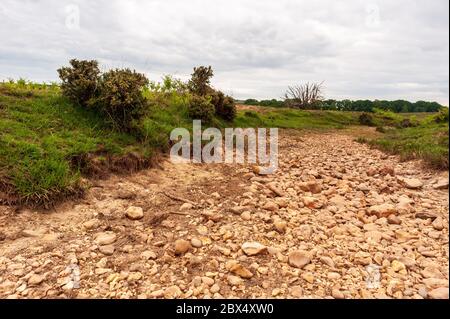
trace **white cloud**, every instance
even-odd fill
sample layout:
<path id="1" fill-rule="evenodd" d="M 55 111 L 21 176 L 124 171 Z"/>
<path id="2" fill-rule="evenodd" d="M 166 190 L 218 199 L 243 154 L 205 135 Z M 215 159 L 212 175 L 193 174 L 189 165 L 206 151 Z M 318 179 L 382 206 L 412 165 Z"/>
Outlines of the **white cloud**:
<path id="1" fill-rule="evenodd" d="M 448 105 L 449 87 L 449 13 L 447 0 L 402 0 L 392 1 L 386 0 L 256 1 L 171 0 L 167 1 L 109 0 L 89 1 L 85 0 L 71 1 L 35 0 L 23 1 L 1 0 L 0 8 L 0 78 L 22 77 L 38 81 L 57 80 L 56 69 L 73 57 L 99 59 L 105 68 L 129 66 L 145 72 L 153 81 L 168 73 L 185 78 L 190 74 L 193 66 L 211 64 L 215 70 L 214 84 L 239 98 L 255 97 L 264 98 L 281 97 L 286 85 L 306 81 L 325 81 L 327 97 L 336 98 L 373 98 L 420 100 L 435 100 Z M 78 21 L 73 7 L 79 7 L 79 28 L 74 28 L 73 23 Z"/>

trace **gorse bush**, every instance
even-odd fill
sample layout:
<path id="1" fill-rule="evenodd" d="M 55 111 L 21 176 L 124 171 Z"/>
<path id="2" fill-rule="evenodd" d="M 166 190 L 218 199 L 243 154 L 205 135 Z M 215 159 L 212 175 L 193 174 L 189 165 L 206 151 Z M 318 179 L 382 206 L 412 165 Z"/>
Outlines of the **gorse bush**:
<path id="1" fill-rule="evenodd" d="M 448 123 L 449 121 L 449 109 L 447 108 L 442 108 L 439 112 L 439 113 L 434 116 L 433 119 L 435 123 Z"/>
<path id="2" fill-rule="evenodd" d="M 233 121 L 236 116 L 236 107 L 235 102 L 233 98 L 229 96 L 225 96 L 224 92 L 219 91 L 215 91 L 210 95 L 211 97 L 211 103 L 214 105 L 215 109 L 215 114 L 223 119 L 227 120 L 228 121 Z"/>
<path id="3" fill-rule="evenodd" d="M 214 117 L 215 112 L 215 108 L 213 104 L 207 98 L 195 95 L 190 99 L 188 113 L 190 118 L 196 120 L 201 120 L 205 122 L 210 123 Z"/>
<path id="4" fill-rule="evenodd" d="M 98 66 L 98 62 L 94 60 L 88 61 L 83 61 L 72 59 L 70 62 L 71 67 L 63 67 L 58 70 L 59 77 L 62 81 L 61 87 L 63 95 L 67 97 L 75 103 L 84 106 L 86 106 L 91 99 L 95 97 L 98 89 L 100 71 Z"/>
<path id="5" fill-rule="evenodd" d="M 194 96 L 203 97 L 210 100 L 210 104 L 214 105 L 214 114 L 221 118 L 228 121 L 232 121 L 236 115 L 236 107 L 234 99 L 230 96 L 226 96 L 223 92 L 213 89 L 210 84 L 210 81 L 214 74 L 211 66 L 206 67 L 204 66 L 195 67 L 188 85 L 189 90 Z M 190 107 L 196 110 L 192 112 L 200 115 L 207 114 L 212 110 L 207 103 L 198 103 L 200 99 L 195 99 L 194 106 Z M 203 105 L 208 108 L 202 112 L 198 109 L 199 105 Z"/>
<path id="6" fill-rule="evenodd" d="M 204 66 L 198 66 L 200 67 L 195 67 L 188 85 L 190 92 L 196 95 L 202 96 L 206 96 L 211 90 L 210 81 L 213 76 L 213 71 L 211 66 L 206 67 Z"/>
<path id="7" fill-rule="evenodd" d="M 143 92 L 144 88 L 148 85 L 149 81 L 145 75 L 126 69 L 122 70 L 116 69 L 103 74 L 100 80 L 100 86 L 99 93 L 93 104 L 97 107 L 99 111 L 107 116 L 107 121 L 111 123 L 115 128 L 121 131 L 130 131 L 133 125 L 133 121 L 138 120 L 145 112 L 147 104 Z"/>
<path id="8" fill-rule="evenodd" d="M 57 70 L 62 81 L 61 87 L 63 95 L 79 105 L 95 109 L 106 117 L 106 122 L 108 122 L 116 129 L 120 131 L 131 131 L 134 121 L 138 119 L 144 113 L 146 105 L 146 100 L 141 91 L 150 83 L 144 75 L 128 69 L 115 69 L 101 75 L 98 65 L 98 62 L 94 60 L 88 61 L 81 61 L 74 59 L 70 61 L 70 67 L 64 67 Z"/>
<path id="9" fill-rule="evenodd" d="M 374 120 L 372 115 L 367 113 L 362 113 L 359 117 L 359 123 L 362 125 L 370 126 L 374 126 Z"/>

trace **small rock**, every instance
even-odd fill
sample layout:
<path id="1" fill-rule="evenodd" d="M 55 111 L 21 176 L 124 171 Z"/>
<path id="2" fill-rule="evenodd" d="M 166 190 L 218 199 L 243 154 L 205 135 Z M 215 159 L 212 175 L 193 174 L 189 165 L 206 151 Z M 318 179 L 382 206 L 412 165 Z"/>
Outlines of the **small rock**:
<path id="1" fill-rule="evenodd" d="M 95 236 L 95 241 L 98 245 L 103 246 L 112 244 L 116 241 L 117 237 L 115 233 L 110 231 L 106 232 L 97 233 Z"/>
<path id="2" fill-rule="evenodd" d="M 266 185 L 268 186 L 267 187 L 274 193 L 278 196 L 283 197 L 285 194 L 286 193 L 282 191 L 282 189 L 271 183 Z"/>
<path id="3" fill-rule="evenodd" d="M 249 279 L 253 277 L 253 273 L 251 272 L 246 268 L 240 264 L 236 264 L 231 267 L 230 271 L 236 275 L 240 276 L 240 277 L 245 279 Z"/>
<path id="4" fill-rule="evenodd" d="M 229 275 L 227 278 L 228 283 L 233 286 L 237 286 L 241 284 L 242 284 L 242 279 L 239 277 L 233 275 Z"/>
<path id="5" fill-rule="evenodd" d="M 214 279 L 213 279 L 209 277 L 205 276 L 201 278 L 202 282 L 203 283 L 208 286 L 212 286 L 215 282 Z"/>
<path id="6" fill-rule="evenodd" d="M 36 274 L 33 274 L 28 280 L 28 285 L 32 286 L 36 286 L 42 283 L 44 280 L 45 279 L 44 276 Z"/>
<path id="7" fill-rule="evenodd" d="M 419 189 L 423 187 L 423 182 L 420 180 L 416 178 L 407 178 L 397 177 L 398 182 L 407 188 L 410 189 Z"/>
<path id="8" fill-rule="evenodd" d="M 214 294 L 219 292 L 220 290 L 220 286 L 217 284 L 215 284 L 211 286 L 210 291 L 210 292 Z"/>
<path id="9" fill-rule="evenodd" d="M 433 222 L 432 225 L 435 230 L 442 231 L 444 228 L 444 223 L 442 218 L 441 217 L 437 217 Z"/>
<path id="10" fill-rule="evenodd" d="M 182 255 L 188 252 L 192 247 L 190 243 L 191 242 L 181 239 L 175 241 L 174 246 L 175 255 Z"/>
<path id="11" fill-rule="evenodd" d="M 394 272 L 401 272 L 406 273 L 406 266 L 401 262 L 397 260 L 395 260 L 391 262 L 391 267 Z"/>
<path id="12" fill-rule="evenodd" d="M 97 219 L 93 219 L 89 220 L 83 223 L 83 227 L 88 230 L 92 229 L 98 226 L 99 224 L 99 220 Z"/>
<path id="13" fill-rule="evenodd" d="M 395 171 L 394 167 L 389 165 L 386 165 L 382 167 L 379 171 L 380 174 L 383 175 L 388 175 L 395 176 Z"/>
<path id="14" fill-rule="evenodd" d="M 247 242 L 243 244 L 242 244 L 241 248 L 245 254 L 249 256 L 253 256 L 267 252 L 267 247 L 257 242 Z"/>
<path id="15" fill-rule="evenodd" d="M 39 229 L 35 230 L 31 229 L 27 229 L 22 231 L 22 235 L 25 237 L 30 237 L 34 238 L 43 236 L 45 234 L 46 230 L 44 229 Z"/>
<path id="16" fill-rule="evenodd" d="M 279 208 L 278 204 L 274 203 L 276 202 L 268 201 L 263 207 L 263 209 L 270 211 L 277 211 Z"/>
<path id="17" fill-rule="evenodd" d="M 290 289 L 290 293 L 292 297 L 299 298 L 303 297 L 303 290 L 301 286 L 294 286 Z"/>
<path id="18" fill-rule="evenodd" d="M 305 273 L 304 272 L 301 276 L 304 280 L 311 284 L 313 284 L 315 278 L 313 274 L 309 272 Z"/>
<path id="19" fill-rule="evenodd" d="M 144 258 L 146 260 L 151 260 L 149 259 L 153 260 L 157 258 L 157 254 L 155 252 L 148 250 L 146 251 L 145 251 L 141 254 L 142 258 Z"/>
<path id="20" fill-rule="evenodd" d="M 187 211 L 192 209 L 193 207 L 193 205 L 189 203 L 185 203 L 181 205 L 179 210 L 182 211 Z"/>
<path id="21" fill-rule="evenodd" d="M 115 249 L 114 245 L 104 245 L 99 247 L 99 251 L 105 255 L 109 256 L 114 254 Z"/>
<path id="22" fill-rule="evenodd" d="M 315 181 L 309 181 L 307 182 L 303 182 L 299 184 L 300 189 L 301 189 L 306 192 L 311 192 L 309 193 L 317 194 L 322 192 L 322 188 L 320 184 Z"/>
<path id="23" fill-rule="evenodd" d="M 305 206 L 312 209 L 318 208 L 322 207 L 321 206 L 318 199 L 313 197 L 307 196 L 303 197 L 302 199 Z"/>
<path id="24" fill-rule="evenodd" d="M 399 225 L 403 222 L 395 215 L 389 215 L 387 219 L 388 223 L 392 225 Z"/>
<path id="25" fill-rule="evenodd" d="M 332 268 L 336 267 L 335 266 L 335 264 L 331 257 L 325 256 L 324 256 L 320 258 L 320 261 L 325 264 Z"/>
<path id="26" fill-rule="evenodd" d="M 437 181 L 437 182 L 433 187 L 434 189 L 439 190 L 444 190 L 449 188 L 449 178 L 442 178 Z"/>
<path id="27" fill-rule="evenodd" d="M 311 258 L 308 252 L 298 250 L 290 253 L 288 258 L 288 262 L 290 266 L 297 268 L 302 268 L 311 262 Z"/>
<path id="28" fill-rule="evenodd" d="M 191 245 L 195 248 L 200 248 L 204 245 L 203 244 L 201 240 L 197 238 L 192 238 L 191 241 Z"/>
<path id="29" fill-rule="evenodd" d="M 428 291 L 428 296 L 432 299 L 449 299 L 449 288 L 444 287 L 440 287 L 432 290 L 429 292 Z"/>
<path id="30" fill-rule="evenodd" d="M 243 212 L 247 210 L 247 208 L 243 206 L 237 206 L 230 208 L 230 212 L 234 213 L 232 214 L 237 214 L 239 215 L 243 213 Z"/>
<path id="31" fill-rule="evenodd" d="M 182 293 L 181 289 L 177 286 L 176 285 L 169 287 L 164 290 L 164 297 L 167 299 L 175 299 L 180 297 Z"/>
<path id="32" fill-rule="evenodd" d="M 332 289 L 332 297 L 336 299 L 345 299 L 345 297 L 343 293 L 338 289 Z"/>
<path id="33" fill-rule="evenodd" d="M 241 217 L 242 219 L 247 221 L 251 219 L 251 215 L 249 211 L 244 211 L 241 215 Z"/>
<path id="34" fill-rule="evenodd" d="M 281 234 L 284 234 L 286 232 L 287 228 L 287 222 L 284 221 L 279 219 L 276 219 L 274 222 L 274 227 L 277 232 Z"/>
<path id="35" fill-rule="evenodd" d="M 415 214 L 415 218 L 421 219 L 425 220 L 430 219 L 434 221 L 438 216 L 436 214 L 429 212 L 419 212 Z"/>
<path id="36" fill-rule="evenodd" d="M 378 217 L 378 218 L 387 217 L 388 217 L 397 213 L 397 211 L 395 207 L 393 205 L 389 204 L 383 204 L 379 205 L 372 206 L 368 209 L 367 213 L 372 216 L 374 215 Z"/>
<path id="37" fill-rule="evenodd" d="M 132 220 L 138 220 L 143 218 L 144 216 L 143 209 L 140 207 L 136 207 L 132 206 L 128 208 L 125 213 L 126 217 Z"/>

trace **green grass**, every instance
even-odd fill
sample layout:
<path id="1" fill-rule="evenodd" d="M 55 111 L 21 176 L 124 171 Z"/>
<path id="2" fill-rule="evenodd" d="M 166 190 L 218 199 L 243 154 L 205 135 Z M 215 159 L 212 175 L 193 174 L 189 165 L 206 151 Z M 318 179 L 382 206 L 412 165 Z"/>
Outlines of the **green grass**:
<path id="1" fill-rule="evenodd" d="M 402 160 L 421 159 L 431 167 L 439 169 L 449 169 L 449 127 L 448 123 L 424 123 L 416 127 L 397 129 L 389 129 L 382 137 L 375 139 L 364 141 L 388 153 L 400 155 Z"/>
<path id="2" fill-rule="evenodd" d="M 272 109 L 261 112 L 246 110 L 248 111 L 239 111 L 236 119 L 234 123 L 235 127 L 262 127 L 271 128 L 273 127 L 291 129 L 324 130 L 325 129 L 341 129 L 350 125 L 358 125 L 358 118 L 356 113 L 348 112 L 326 111 L 307 111 L 282 108 L 278 109 Z"/>
<path id="3" fill-rule="evenodd" d="M 54 84 L 48 85 L 20 81 L 0 83 L 0 202 L 39 204 L 49 203 L 81 192 L 80 177 L 90 172 L 86 167 L 93 161 L 107 165 L 115 159 L 122 159 L 132 155 L 147 160 L 156 152 L 168 149 L 170 132 L 178 126 L 192 130 L 192 121 L 188 116 L 188 107 L 189 97 L 172 90 L 146 90 L 145 95 L 149 102 L 148 112 L 137 126 L 134 134 L 120 133 L 112 130 L 102 117 L 90 110 L 75 106 L 66 99 L 62 97 L 58 86 Z M 382 113 L 375 113 L 374 117 L 377 124 L 387 127 L 386 133 L 365 141 L 388 152 L 399 154 L 405 159 L 421 158 L 431 165 L 438 168 L 448 168 L 448 113 L 446 122 L 437 123 L 434 118 L 419 118 L 420 126 L 404 129 L 395 129 L 396 123 L 411 115 L 402 115 Z M 264 108 L 259 111 L 239 111 L 234 123 L 229 123 L 216 119 L 211 123 L 204 123 L 203 127 L 275 127 L 289 129 L 312 130 L 324 130 L 350 128 L 358 124 L 359 112 L 318 111 L 306 111 L 281 108 Z"/>
<path id="4" fill-rule="evenodd" d="M 109 129 L 97 115 L 93 113 L 74 106 L 60 95 L 58 87 L 49 86 L 31 87 L 26 85 L 6 83 L 0 85 L 0 153 L 0 199 L 2 199 L 1 192 L 6 193 L 6 199 L 28 203 L 44 203 L 58 197 L 62 197 L 79 192 L 80 172 L 81 168 L 73 165 L 73 159 L 86 154 L 100 152 L 114 156 L 121 156 L 128 153 L 138 153 L 144 156 L 149 156 L 148 150 L 131 135 L 118 133 Z"/>

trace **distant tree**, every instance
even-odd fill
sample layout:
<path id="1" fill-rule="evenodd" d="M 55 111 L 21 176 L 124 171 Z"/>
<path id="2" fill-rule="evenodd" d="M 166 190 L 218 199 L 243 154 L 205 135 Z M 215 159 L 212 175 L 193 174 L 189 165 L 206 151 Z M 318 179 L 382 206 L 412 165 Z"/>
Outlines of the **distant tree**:
<path id="1" fill-rule="evenodd" d="M 322 91 L 323 83 L 308 83 L 300 85 L 288 87 L 288 89 L 285 94 L 285 102 L 287 106 L 295 108 L 304 109 L 316 109 L 320 107 L 320 103 L 323 99 Z"/>
<path id="2" fill-rule="evenodd" d="M 259 101 L 255 99 L 248 99 L 244 101 L 244 104 L 247 105 L 259 105 Z"/>

